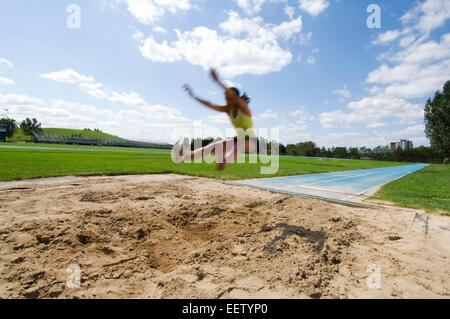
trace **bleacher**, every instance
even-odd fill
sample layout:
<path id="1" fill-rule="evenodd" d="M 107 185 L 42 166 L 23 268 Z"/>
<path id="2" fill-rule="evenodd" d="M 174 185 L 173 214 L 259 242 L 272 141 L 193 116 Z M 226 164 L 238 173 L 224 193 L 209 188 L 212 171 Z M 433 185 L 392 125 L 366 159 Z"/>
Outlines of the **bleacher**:
<path id="1" fill-rule="evenodd" d="M 33 140 L 36 143 L 63 144 L 75 145 L 98 146 L 119 147 L 142 148 L 170 149 L 174 146 L 167 143 L 163 143 L 154 141 L 136 141 L 124 139 L 107 139 L 95 138 L 89 137 L 89 138 L 78 135 L 66 135 L 43 133 L 36 133 Z"/>
<path id="2" fill-rule="evenodd" d="M 11 125 L 7 124 L 0 124 L 0 142 L 6 142 L 6 137 L 11 131 Z"/>

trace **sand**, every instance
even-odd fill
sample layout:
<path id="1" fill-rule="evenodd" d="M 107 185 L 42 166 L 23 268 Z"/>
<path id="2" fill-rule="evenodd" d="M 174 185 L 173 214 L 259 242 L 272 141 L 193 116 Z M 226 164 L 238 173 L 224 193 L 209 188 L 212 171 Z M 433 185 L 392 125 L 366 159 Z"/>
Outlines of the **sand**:
<path id="1" fill-rule="evenodd" d="M 221 181 L 168 174 L 158 175 L 78 178 L 72 177 L 0 184 L 0 298 L 450 298 L 450 218 L 420 211 L 393 207 L 365 208 L 349 207 L 324 201 L 231 185 Z M 80 288 L 67 284 L 71 264 L 80 268 Z"/>

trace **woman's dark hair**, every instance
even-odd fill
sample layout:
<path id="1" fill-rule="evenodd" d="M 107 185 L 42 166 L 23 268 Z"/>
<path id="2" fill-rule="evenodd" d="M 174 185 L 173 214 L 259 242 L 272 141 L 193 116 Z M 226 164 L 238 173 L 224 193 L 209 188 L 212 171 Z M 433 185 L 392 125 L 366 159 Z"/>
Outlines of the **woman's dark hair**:
<path id="1" fill-rule="evenodd" d="M 234 87 L 230 88 L 235 92 L 237 96 L 238 96 L 247 103 L 250 103 L 251 100 L 250 97 L 248 97 L 246 93 L 244 92 L 242 96 L 241 97 L 240 95 L 240 91 L 236 88 Z"/>

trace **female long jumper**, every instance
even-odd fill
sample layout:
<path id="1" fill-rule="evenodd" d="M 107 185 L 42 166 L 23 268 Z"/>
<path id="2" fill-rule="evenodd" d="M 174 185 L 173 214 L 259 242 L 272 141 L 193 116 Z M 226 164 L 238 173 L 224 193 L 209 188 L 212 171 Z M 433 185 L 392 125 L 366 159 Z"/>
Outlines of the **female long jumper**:
<path id="1" fill-rule="evenodd" d="M 196 96 L 188 85 L 184 86 L 185 91 L 193 98 L 202 104 L 216 111 L 226 113 L 229 117 L 231 122 L 236 130 L 236 136 L 230 139 L 226 139 L 185 154 L 181 151 L 178 155 L 181 157 L 181 161 L 188 159 L 194 160 L 198 158 L 202 158 L 205 154 L 216 154 L 217 149 L 222 150 L 222 158 L 217 158 L 218 169 L 223 170 L 227 164 L 234 162 L 240 153 L 252 153 L 256 151 L 258 146 L 257 136 L 253 127 L 252 114 L 248 105 L 250 100 L 245 94 L 240 96 L 239 90 L 233 87 L 226 87 L 219 79 L 217 72 L 211 68 L 210 74 L 212 78 L 224 91 L 226 101 L 226 105 L 222 106 L 215 105 Z M 227 145 L 231 145 L 231 151 L 227 149 Z M 245 147 L 240 147 L 243 143 L 245 140 Z"/>

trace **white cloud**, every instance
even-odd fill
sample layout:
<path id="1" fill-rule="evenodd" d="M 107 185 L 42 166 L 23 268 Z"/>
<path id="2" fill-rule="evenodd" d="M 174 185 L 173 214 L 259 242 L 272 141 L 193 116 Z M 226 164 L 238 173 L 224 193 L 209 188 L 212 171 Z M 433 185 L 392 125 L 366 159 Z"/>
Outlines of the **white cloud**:
<path id="1" fill-rule="evenodd" d="M 406 47 L 413 43 L 418 38 L 419 38 L 418 42 L 421 42 L 429 37 L 431 31 L 443 26 L 446 21 L 450 18 L 450 2 L 447 0 L 427 0 L 423 1 L 418 1 L 413 8 L 403 15 L 400 19 L 404 26 L 403 30 L 390 30 L 379 35 L 377 39 L 372 43 L 377 44 L 388 44 L 401 37 L 400 44 L 401 47 Z"/>
<path id="2" fill-rule="evenodd" d="M 101 83 L 95 81 L 94 77 L 83 75 L 71 69 L 65 69 L 65 70 L 39 75 L 43 78 L 59 82 L 73 84 L 77 84 L 80 89 L 81 89 L 91 96 L 99 99 L 103 99 L 113 103 L 128 106 L 140 107 L 148 105 L 146 103 L 138 93 L 134 92 L 118 92 L 106 87 Z"/>
<path id="3" fill-rule="evenodd" d="M 242 8 L 246 13 L 250 15 L 253 14 L 258 13 L 261 9 L 266 0 L 237 0 L 237 2 L 238 6 Z"/>
<path id="4" fill-rule="evenodd" d="M 444 25 L 445 21 L 450 18 L 450 2 L 447 0 L 427 0 L 423 2 L 418 2 L 414 8 L 401 17 L 401 21 L 405 24 L 409 24 L 414 25 L 414 29 L 415 28 L 422 32 L 427 33 L 431 32 L 431 31 Z"/>
<path id="5" fill-rule="evenodd" d="M 174 142 L 173 137 L 174 132 L 181 131 L 191 131 L 193 126 L 192 121 L 184 116 L 177 109 L 161 105 L 148 105 L 133 109 L 126 108 L 121 110 L 115 111 L 75 102 L 66 101 L 61 99 L 53 99 L 45 100 L 24 95 L 8 94 L 0 94 L 0 104 L 8 105 L 9 112 L 12 117 L 19 121 L 29 117 L 36 117 L 43 125 L 43 127 L 57 127 L 81 129 L 86 128 L 99 128 L 105 132 L 127 138 L 127 137 L 142 140 L 154 140 Z M 200 127 L 205 130 L 210 130 L 213 126 L 206 124 Z"/>
<path id="6" fill-rule="evenodd" d="M 295 12 L 295 8 L 291 6 L 287 5 L 284 8 L 284 12 L 292 21 Z"/>
<path id="7" fill-rule="evenodd" d="M 326 134 L 323 138 L 324 140 L 336 142 L 337 141 L 341 141 L 342 139 L 346 139 L 346 141 L 348 137 L 359 137 L 364 135 L 363 133 L 359 132 L 332 132 L 334 133 Z"/>
<path id="8" fill-rule="evenodd" d="M 356 101 L 350 102 L 346 110 L 338 110 L 322 113 L 320 117 L 320 121 L 324 128 L 343 127 L 350 127 L 356 124 L 362 124 L 369 128 L 376 129 L 386 127 L 386 131 L 378 132 L 373 141 L 387 141 L 395 136 L 414 137 L 423 133 L 423 112 L 423 106 L 410 101 L 408 99 L 426 97 L 441 88 L 450 76 L 450 33 L 444 34 L 439 41 L 429 40 L 429 32 L 441 26 L 450 16 L 449 12 L 450 2 L 438 0 L 427 0 L 417 4 L 401 18 L 404 26 L 403 30 L 391 30 L 380 35 L 373 43 L 378 44 L 392 44 L 391 48 L 379 57 L 383 64 L 368 74 L 366 82 L 373 86 L 366 90 L 372 95 Z M 402 124 L 409 124 L 407 128 L 401 131 L 393 131 L 392 126 L 398 126 Z"/>
<path id="9" fill-rule="evenodd" d="M 59 82 L 74 84 L 86 82 L 94 82 L 94 78 L 90 77 L 87 77 L 71 69 L 68 68 L 63 70 L 39 75 L 43 78 L 48 79 Z"/>
<path id="10" fill-rule="evenodd" d="M 143 40 L 144 36 L 144 33 L 142 31 L 138 30 L 136 30 L 134 34 L 132 36 L 133 39 L 138 40 Z"/>
<path id="11" fill-rule="evenodd" d="M 284 40 L 288 40 L 295 34 L 300 32 L 302 28 L 302 19 L 303 18 L 299 17 L 296 19 L 294 19 L 290 21 L 286 21 L 277 26 L 273 28 L 273 32 L 276 37 L 280 37 L 284 39 Z"/>
<path id="12" fill-rule="evenodd" d="M 445 58 L 448 58 L 450 55 L 450 33 L 443 35 L 439 43 L 435 41 L 430 41 L 423 43 L 416 43 L 398 52 L 392 56 L 388 57 L 390 61 L 394 62 L 409 63 L 424 63 L 431 62 Z"/>
<path id="13" fill-rule="evenodd" d="M 220 114 L 212 115 L 208 116 L 207 118 L 211 123 L 221 125 L 226 125 L 230 124 L 230 120 L 228 116 L 224 113 L 218 113 Z"/>
<path id="14" fill-rule="evenodd" d="M 257 118 L 262 120 L 271 119 L 278 119 L 278 113 L 277 113 L 270 109 L 268 109 L 257 117 Z"/>
<path id="15" fill-rule="evenodd" d="M 237 88 L 239 89 L 243 87 L 240 83 L 229 80 L 224 80 L 223 82 L 226 87 L 232 87 Z"/>
<path id="16" fill-rule="evenodd" d="M 298 109 L 293 111 L 289 112 L 289 116 L 291 116 L 300 119 L 305 119 L 308 115 L 307 113 L 303 107 L 299 107 Z"/>
<path id="17" fill-rule="evenodd" d="M 14 67 L 13 63 L 8 60 L 4 58 L 0 58 L 0 64 L 2 64 L 2 63 L 7 65 L 8 67 L 13 68 L 14 68 Z"/>
<path id="18" fill-rule="evenodd" d="M 0 75 L 0 85 L 14 85 L 15 83 L 14 81 L 8 78 L 2 77 Z"/>
<path id="19" fill-rule="evenodd" d="M 320 122 L 324 128 L 348 127 L 352 124 L 357 123 L 363 124 L 367 127 L 372 128 L 385 124 L 389 121 L 393 119 L 400 123 L 414 123 L 423 118 L 423 110 L 422 106 L 408 102 L 406 100 L 390 96 L 376 95 L 378 96 L 367 97 L 357 101 L 349 102 L 348 107 L 349 111 L 338 110 L 330 112 L 325 112 L 320 115 Z M 382 123 L 383 119 L 386 123 Z"/>
<path id="20" fill-rule="evenodd" d="M 305 11 L 312 16 L 316 17 L 317 16 L 325 10 L 326 10 L 330 3 L 326 0 L 299 0 L 299 8 L 304 11 Z"/>
<path id="21" fill-rule="evenodd" d="M 143 56 L 153 61 L 158 62 L 173 62 L 181 60 L 183 57 L 180 51 L 176 48 L 174 48 L 167 44 L 167 41 L 163 41 L 161 44 L 156 42 L 151 36 L 144 40 L 144 44 L 139 48 Z"/>
<path id="22" fill-rule="evenodd" d="M 332 90 L 334 91 L 331 93 L 336 94 L 342 96 L 344 98 L 348 99 L 352 97 L 352 95 L 350 91 L 348 90 L 346 85 L 344 85 L 343 89 Z"/>
<path id="23" fill-rule="evenodd" d="M 375 123 L 371 123 L 366 126 L 369 128 L 375 128 L 373 129 L 384 127 L 386 126 L 386 124 L 378 122 L 373 122 Z"/>
<path id="24" fill-rule="evenodd" d="M 398 30 L 392 30 L 388 31 L 379 35 L 377 39 L 378 40 L 373 41 L 374 44 L 386 44 L 391 42 L 395 40 L 401 36 L 402 34 L 403 33 Z"/>
<path id="25" fill-rule="evenodd" d="M 46 126 L 51 125 L 61 127 L 83 128 L 88 126 L 101 128 L 123 137 L 146 138 L 152 134 L 152 139 L 156 139 L 174 142 L 181 136 L 219 136 L 224 137 L 226 132 L 218 131 L 216 124 L 229 124 L 229 120 L 225 121 L 223 115 L 210 117 L 208 122 L 204 124 L 200 121 L 194 121 L 184 116 L 178 109 L 158 104 L 150 106 L 137 92 L 122 92 L 116 91 L 101 83 L 95 81 L 93 77 L 89 77 L 72 70 L 63 70 L 44 77 L 60 82 L 73 84 L 88 94 L 96 98 L 107 101 L 127 108 L 114 112 L 108 109 L 100 109 L 92 106 L 55 99 L 45 101 L 24 96 L 0 96 L 0 105 L 5 100 L 7 105 L 12 105 L 13 113 L 22 118 L 33 115 L 41 119 Z M 81 79 L 87 79 L 88 82 L 81 82 Z M 123 132 L 127 132 L 128 136 L 123 136 Z"/>
<path id="26" fill-rule="evenodd" d="M 0 94 L 0 104 L 9 106 L 12 105 L 22 105 L 20 106 L 38 104 L 43 104 L 43 100 L 35 98 L 32 98 L 26 95 L 10 94 Z"/>
<path id="27" fill-rule="evenodd" d="M 311 55 L 310 55 L 307 60 L 306 63 L 312 65 L 314 65 L 316 62 L 316 57 L 315 57 Z"/>
<path id="28" fill-rule="evenodd" d="M 294 126 L 298 127 L 302 129 L 306 129 L 307 127 L 306 125 L 308 121 L 311 118 L 309 114 L 303 106 L 299 106 L 296 110 L 285 113 L 282 115 L 285 120 L 289 122 Z"/>
<path id="29" fill-rule="evenodd" d="M 302 140 L 310 140 L 313 138 L 308 130 L 308 122 L 314 119 L 303 106 L 300 106 L 295 109 L 288 111 L 275 111 L 271 109 L 265 110 L 262 114 L 258 114 L 255 118 L 256 127 L 274 129 L 278 128 L 280 133 L 280 138 L 282 143 L 296 143 Z M 269 122 L 270 126 L 267 126 L 267 122 Z M 263 133 L 262 131 L 258 133 Z"/>
<path id="30" fill-rule="evenodd" d="M 366 81 L 371 84 L 380 85 L 388 85 L 383 89 L 378 89 L 378 91 L 391 95 L 403 98 L 414 98 L 423 97 L 434 92 L 443 86 L 450 76 L 450 34 L 446 34 L 442 38 L 440 42 L 431 41 L 413 44 L 406 48 L 397 52 L 391 56 L 387 57 L 388 61 L 397 62 L 392 68 L 388 64 L 384 64 L 374 71 L 370 72 Z"/>
<path id="31" fill-rule="evenodd" d="M 153 31 L 160 33 L 166 33 L 167 31 L 167 30 L 160 26 L 157 26 L 153 28 Z"/>
<path id="32" fill-rule="evenodd" d="M 416 39 L 417 38 L 413 35 L 408 35 L 410 36 L 405 37 L 400 40 L 400 46 L 402 47 L 406 47 L 412 44 Z"/>
<path id="33" fill-rule="evenodd" d="M 139 21 L 144 24 L 152 24 L 157 21 L 168 11 L 172 13 L 175 13 L 179 11 L 185 11 L 191 9 L 192 5 L 189 0 L 125 0 L 128 6 L 128 11 Z"/>
<path id="34" fill-rule="evenodd" d="M 309 55 L 306 61 L 307 64 L 313 65 L 315 64 L 317 60 L 316 55 L 318 55 L 320 51 L 321 50 L 317 49 L 318 48 L 312 50 L 311 55 Z"/>
<path id="35" fill-rule="evenodd" d="M 302 45 L 307 44 L 311 41 L 312 36 L 312 32 L 308 32 L 305 36 L 305 34 L 299 34 L 297 41 Z"/>
<path id="36" fill-rule="evenodd" d="M 250 19 L 242 18 L 234 11 L 230 11 L 228 19 L 219 26 L 223 33 L 204 27 L 197 27 L 190 31 L 182 32 L 176 29 L 177 40 L 170 43 L 164 42 L 158 43 L 151 36 L 146 39 L 140 49 L 143 56 L 155 62 L 172 62 L 184 60 L 194 65 L 199 65 L 206 69 L 216 67 L 225 77 L 232 78 L 237 75 L 246 74 L 253 74 L 260 75 L 281 70 L 292 61 L 292 55 L 289 49 L 284 49 L 280 46 L 279 39 L 287 40 L 301 31 L 302 23 L 301 18 L 279 24 L 281 25 L 264 24 L 260 17 Z"/>

